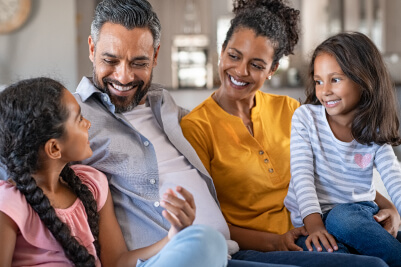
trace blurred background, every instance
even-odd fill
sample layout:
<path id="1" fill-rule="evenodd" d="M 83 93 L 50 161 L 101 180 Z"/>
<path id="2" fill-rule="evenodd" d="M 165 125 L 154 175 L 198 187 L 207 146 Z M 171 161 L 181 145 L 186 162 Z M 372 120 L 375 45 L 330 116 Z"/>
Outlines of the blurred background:
<path id="1" fill-rule="evenodd" d="M 0 2 L 0 88 L 20 79 L 39 76 L 49 76 L 62 82 L 69 90 L 74 91 L 83 76 L 92 76 L 92 66 L 88 56 L 88 47 L 87 42 L 94 9 L 99 0 L 9 0 Z M 171 91 L 177 103 L 189 109 L 193 108 L 211 94 L 219 85 L 217 69 L 221 46 L 232 17 L 232 0 L 150 0 L 162 23 L 162 37 L 158 65 L 154 71 L 154 81 L 162 84 Z M 384 56 L 394 82 L 401 89 L 401 15 L 401 0 L 288 0 L 290 5 L 301 11 L 301 34 L 299 43 L 296 47 L 294 54 L 282 60 L 279 69 L 270 81 L 266 81 L 263 90 L 279 94 L 285 94 L 302 100 L 304 96 L 303 91 L 304 77 L 309 56 L 315 47 L 326 38 L 340 31 L 360 31 L 368 35 L 376 44 Z M 21 25 L 14 27 L 7 26 L 7 21 L 14 18 Z"/>
<path id="2" fill-rule="evenodd" d="M 93 12 L 98 0 L 10 0 L 0 3 L 0 24 L 11 16 L 12 10 L 20 8 L 18 2 L 30 2 L 30 7 L 27 12 L 27 18 L 20 27 L 10 31 L 0 33 L 0 85 L 6 85 L 23 78 L 45 75 L 60 79 L 72 92 L 83 76 L 92 76 L 92 67 L 88 57 L 87 37 L 90 33 L 90 24 L 93 16 Z M 217 67 L 221 46 L 231 18 L 232 0 L 150 0 L 162 23 L 162 34 L 161 47 L 158 64 L 154 72 L 154 80 L 172 90 L 210 90 L 219 86 Z M 273 79 L 266 84 L 266 88 L 279 89 L 302 88 L 304 75 L 309 56 L 316 45 L 329 36 L 338 32 L 351 30 L 360 31 L 371 37 L 383 54 L 395 83 L 401 86 L 401 30 L 399 26 L 401 22 L 401 0 L 288 0 L 289 4 L 301 11 L 301 23 L 302 27 L 301 38 L 294 54 L 282 60 L 280 67 Z"/>

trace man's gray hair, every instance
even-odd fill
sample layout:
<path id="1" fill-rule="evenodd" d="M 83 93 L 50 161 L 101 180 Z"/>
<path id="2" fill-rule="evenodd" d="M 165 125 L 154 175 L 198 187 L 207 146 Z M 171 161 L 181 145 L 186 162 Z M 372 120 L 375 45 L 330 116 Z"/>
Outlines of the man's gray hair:
<path id="1" fill-rule="evenodd" d="M 96 46 L 96 44 L 99 38 L 99 34 L 102 26 L 107 22 L 121 25 L 130 30 L 136 27 L 141 28 L 147 28 L 150 30 L 153 37 L 153 48 L 156 50 L 160 43 L 161 33 L 161 25 L 159 20 L 150 3 L 145 0 L 104 0 L 98 4 L 95 10 L 95 14 L 91 26 L 91 36 Z"/>

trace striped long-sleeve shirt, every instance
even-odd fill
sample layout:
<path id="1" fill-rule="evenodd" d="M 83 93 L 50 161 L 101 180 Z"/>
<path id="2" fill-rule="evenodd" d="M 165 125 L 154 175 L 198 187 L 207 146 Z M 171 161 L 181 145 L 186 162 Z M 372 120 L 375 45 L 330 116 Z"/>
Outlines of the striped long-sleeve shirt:
<path id="1" fill-rule="evenodd" d="M 392 148 L 390 145 L 362 145 L 354 140 L 350 142 L 343 142 L 337 139 L 332 132 L 327 120 L 324 107 L 320 105 L 303 105 L 295 111 L 292 120 L 292 127 L 290 148 L 291 154 L 291 179 L 287 196 L 284 202 L 291 214 L 291 219 L 294 226 L 299 227 L 303 225 L 303 219 L 313 213 L 324 213 L 330 210 L 337 204 L 365 201 L 374 201 L 376 194 L 373 179 L 373 168 L 376 167 L 390 196 L 398 211 L 401 215 L 401 168 Z"/>

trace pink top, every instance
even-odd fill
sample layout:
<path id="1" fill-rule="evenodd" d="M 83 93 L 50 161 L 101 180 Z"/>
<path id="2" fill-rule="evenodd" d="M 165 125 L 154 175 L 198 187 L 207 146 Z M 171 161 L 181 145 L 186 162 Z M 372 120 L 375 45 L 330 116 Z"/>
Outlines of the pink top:
<path id="1" fill-rule="evenodd" d="M 12 266 L 50 266 L 54 267 L 69 266 L 73 265 L 66 257 L 63 249 L 40 219 L 38 215 L 27 202 L 24 195 L 21 194 L 14 185 L 6 181 L 0 180 L 0 210 L 9 216 L 17 225 L 19 229 L 17 235 L 16 246 L 14 252 Z M 92 255 L 96 255 L 95 248 L 93 244 L 94 239 L 87 221 L 87 217 L 84 206 L 78 198 L 68 209 L 55 209 L 58 217 L 69 226 L 72 235 L 75 236 L 80 243 L 85 246 Z M 91 167 L 82 165 L 73 165 L 72 168 L 85 185 L 90 189 L 97 203 L 98 211 L 103 207 L 106 201 L 108 193 L 108 183 L 105 175 Z M 96 266 L 101 266 L 99 259 L 96 257 Z"/>

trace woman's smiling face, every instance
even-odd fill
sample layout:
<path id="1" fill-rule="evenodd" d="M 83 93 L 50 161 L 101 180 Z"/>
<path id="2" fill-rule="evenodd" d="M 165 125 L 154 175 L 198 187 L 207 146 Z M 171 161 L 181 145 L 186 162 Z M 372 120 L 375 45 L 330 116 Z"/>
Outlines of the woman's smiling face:
<path id="1" fill-rule="evenodd" d="M 253 98 L 254 94 L 261 88 L 268 77 L 275 72 L 270 70 L 274 55 L 274 49 L 271 43 L 266 37 L 260 36 L 256 36 L 253 30 L 245 28 L 241 28 L 233 34 L 226 47 L 222 50 L 219 68 L 219 72 L 221 83 L 220 89 L 225 96 L 233 100 L 240 100 L 249 98 Z"/>

